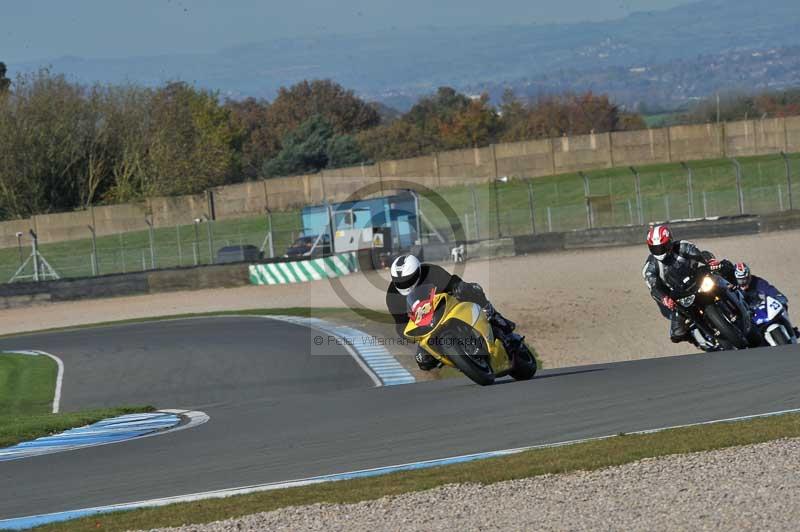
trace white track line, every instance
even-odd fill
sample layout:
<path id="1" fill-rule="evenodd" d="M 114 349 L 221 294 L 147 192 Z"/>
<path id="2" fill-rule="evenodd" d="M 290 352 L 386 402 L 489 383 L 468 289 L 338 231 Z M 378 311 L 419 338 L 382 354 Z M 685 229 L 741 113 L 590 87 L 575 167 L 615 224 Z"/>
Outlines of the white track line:
<path id="1" fill-rule="evenodd" d="M 322 334 L 326 336 L 333 336 L 341 340 L 340 346 L 344 348 L 357 364 L 369 377 L 373 382 L 376 387 L 380 387 L 384 385 L 375 373 L 366 363 L 353 347 L 350 346 L 346 338 L 329 330 L 322 329 L 312 324 L 281 319 L 283 316 L 276 316 L 262 315 L 257 317 L 278 321 L 284 323 L 288 323 L 304 327 Z"/>
<path id="2" fill-rule="evenodd" d="M 10 354 L 18 354 L 32 356 L 47 356 L 56 362 L 57 366 L 57 376 L 52 405 L 52 413 L 58 413 L 60 408 L 60 404 L 64 370 L 64 366 L 63 362 L 59 357 L 43 351 L 37 350 L 15 350 L 6 352 Z"/>
<path id="3" fill-rule="evenodd" d="M 58 356 L 39 350 L 37 352 L 52 359 L 56 362 L 58 369 L 55 389 L 52 407 L 52 413 L 58 413 L 60 409 L 60 404 L 62 389 L 64 370 L 64 363 Z"/>

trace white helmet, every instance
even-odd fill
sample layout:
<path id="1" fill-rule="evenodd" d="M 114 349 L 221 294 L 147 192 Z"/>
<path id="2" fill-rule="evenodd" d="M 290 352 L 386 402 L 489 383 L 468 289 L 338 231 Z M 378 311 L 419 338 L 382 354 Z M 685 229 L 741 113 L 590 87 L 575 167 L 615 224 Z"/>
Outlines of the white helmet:
<path id="1" fill-rule="evenodd" d="M 392 264 L 390 269 L 392 281 L 395 287 L 401 295 L 408 295 L 419 282 L 421 275 L 421 264 L 418 258 L 411 254 L 399 256 Z"/>

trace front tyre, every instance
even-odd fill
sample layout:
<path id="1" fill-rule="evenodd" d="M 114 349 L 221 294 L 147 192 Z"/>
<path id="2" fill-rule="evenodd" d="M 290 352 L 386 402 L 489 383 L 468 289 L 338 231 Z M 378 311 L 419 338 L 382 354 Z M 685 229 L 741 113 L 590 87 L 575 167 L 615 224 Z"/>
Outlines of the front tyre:
<path id="1" fill-rule="evenodd" d="M 443 342 L 442 350 L 446 355 L 460 371 L 474 382 L 480 385 L 485 386 L 493 384 L 495 379 L 495 375 L 489 363 L 489 356 L 482 341 L 474 335 L 471 329 L 465 325 L 456 327 L 450 332 L 443 334 L 441 338 Z"/>
<path id="2" fill-rule="evenodd" d="M 704 312 L 705 316 L 714 328 L 718 330 L 720 334 L 720 345 L 726 348 L 729 346 L 734 349 L 744 349 L 748 347 L 748 341 L 742 333 L 727 317 L 717 305 L 709 305 Z"/>
<path id="3" fill-rule="evenodd" d="M 514 355 L 513 364 L 510 374 L 515 380 L 529 380 L 534 377 L 537 370 L 537 364 L 535 356 L 532 350 L 528 347 L 526 343 L 522 342 L 520 347 Z"/>

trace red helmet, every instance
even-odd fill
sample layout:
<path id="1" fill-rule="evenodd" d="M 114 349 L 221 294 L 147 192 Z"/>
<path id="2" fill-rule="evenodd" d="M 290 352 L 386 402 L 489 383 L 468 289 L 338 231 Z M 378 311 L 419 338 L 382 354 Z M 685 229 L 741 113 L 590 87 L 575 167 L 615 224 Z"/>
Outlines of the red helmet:
<path id="1" fill-rule="evenodd" d="M 662 261 L 672 249 L 673 245 L 673 239 L 671 231 L 667 225 L 654 225 L 649 228 L 647 238 L 647 242 L 650 252 L 657 260 Z"/>

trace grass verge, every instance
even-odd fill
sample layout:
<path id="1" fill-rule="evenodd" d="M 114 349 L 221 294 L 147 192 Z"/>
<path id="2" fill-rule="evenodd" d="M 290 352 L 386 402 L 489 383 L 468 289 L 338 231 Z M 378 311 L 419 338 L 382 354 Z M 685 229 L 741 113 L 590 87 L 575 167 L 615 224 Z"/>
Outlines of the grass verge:
<path id="1" fill-rule="evenodd" d="M 47 356 L 32 356 L 9 353 L 0 353 L 0 448 L 8 447 L 24 441 L 30 441 L 37 438 L 124 414 L 153 411 L 153 406 L 134 406 L 117 408 L 89 410 L 80 412 L 52 414 L 51 411 L 57 373 L 57 364 Z"/>
<path id="2" fill-rule="evenodd" d="M 618 436 L 607 439 L 553 448 L 534 450 L 506 457 L 450 466 L 392 474 L 379 477 L 338 482 L 190 503 L 90 517 L 70 522 L 42 527 L 42 530 L 127 530 L 204 523 L 287 507 L 321 503 L 350 503 L 430 489 L 444 484 L 474 482 L 486 484 L 547 474 L 555 474 L 581 470 L 588 471 L 625 464 L 646 458 L 705 451 L 758 443 L 789 437 L 800 437 L 800 414 L 789 414 L 734 423 L 723 423 L 674 429 L 651 434 Z"/>
<path id="3" fill-rule="evenodd" d="M 45 356 L 32 356 L 4 353 L 0 353 L 0 416 L 4 413 L 31 414 L 44 414 L 51 411 L 54 394 L 56 378 L 58 369 L 55 361 Z"/>

